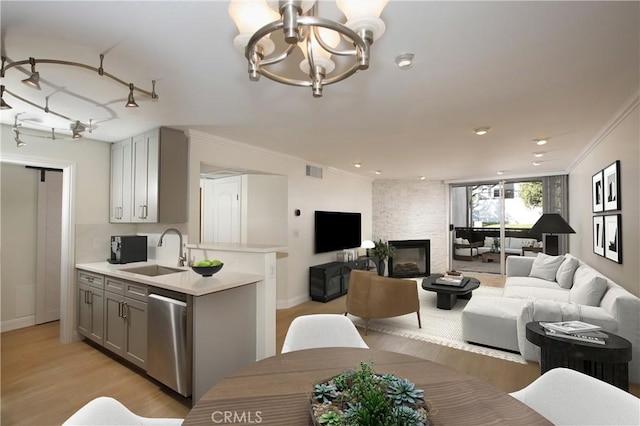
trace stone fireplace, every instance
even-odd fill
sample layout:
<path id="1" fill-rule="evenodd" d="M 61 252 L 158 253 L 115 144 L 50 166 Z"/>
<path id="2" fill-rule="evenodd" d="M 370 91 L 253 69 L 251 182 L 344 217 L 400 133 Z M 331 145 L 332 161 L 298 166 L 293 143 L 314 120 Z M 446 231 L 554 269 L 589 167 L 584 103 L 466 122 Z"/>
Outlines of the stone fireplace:
<path id="1" fill-rule="evenodd" d="M 430 275 L 430 240 L 401 240 L 391 241 L 390 239 L 389 244 L 395 248 L 394 256 L 388 260 L 388 274 L 390 277 L 403 278 L 426 276 Z"/>

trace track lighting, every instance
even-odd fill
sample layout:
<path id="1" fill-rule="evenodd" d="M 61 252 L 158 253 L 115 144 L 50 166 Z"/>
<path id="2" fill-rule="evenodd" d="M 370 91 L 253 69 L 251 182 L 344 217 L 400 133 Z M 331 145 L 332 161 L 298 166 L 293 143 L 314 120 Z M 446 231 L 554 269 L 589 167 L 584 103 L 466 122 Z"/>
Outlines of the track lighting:
<path id="1" fill-rule="evenodd" d="M 38 90 L 42 90 L 41 89 L 39 82 L 39 72 L 36 72 L 35 67 L 36 63 L 34 58 L 32 57 L 28 59 L 31 66 L 31 75 L 27 79 L 23 79 L 22 82 L 28 86 L 29 86 Z"/>
<path id="2" fill-rule="evenodd" d="M 14 125 L 12 129 L 15 134 L 15 135 L 14 139 L 17 145 L 17 147 L 21 147 L 26 146 L 26 143 L 19 139 L 20 134 L 19 130 L 19 126 L 17 122 L 18 115 L 17 114 L 14 118 Z"/>
<path id="3" fill-rule="evenodd" d="M 86 128 L 80 121 L 76 121 L 76 123 L 70 125 L 70 129 L 71 129 L 73 134 L 72 138 L 74 139 L 78 139 L 83 137 L 84 136 L 80 133 L 85 131 L 87 129 Z"/>
<path id="4" fill-rule="evenodd" d="M 5 89 L 5 87 L 6 86 L 2 85 L 0 87 L 0 110 L 5 110 L 12 109 L 12 107 L 6 103 L 3 97 Z"/>
<path id="5" fill-rule="evenodd" d="M 135 102 L 134 97 L 133 90 L 134 92 L 134 86 L 131 82 L 129 86 L 130 90 L 128 97 L 128 100 L 125 106 L 126 108 L 130 108 L 134 107 L 137 108 L 138 106 L 139 105 Z"/>
<path id="6" fill-rule="evenodd" d="M 69 66 L 94 71 L 101 77 L 106 77 L 124 86 L 129 88 L 127 103 L 124 105 L 128 108 L 139 107 L 134 98 L 134 91 L 153 100 L 157 100 L 158 96 L 155 90 L 155 80 L 152 80 L 152 91 L 146 91 L 106 71 L 103 66 L 104 56 L 105 55 L 101 54 L 99 68 L 89 65 L 81 63 L 54 59 L 38 59 L 30 56 L 28 60 L 22 60 L 8 63 L 7 57 L 2 56 L 2 67 L 0 70 L 0 77 L 5 77 L 5 72 L 13 68 L 27 65 L 31 65 L 31 72 L 30 76 L 22 81 L 24 84 L 36 89 L 41 90 L 39 73 L 36 69 L 36 65 L 48 64 L 62 66 Z M 5 90 L 5 86 L 2 84 L 0 109 L 4 110 L 13 108 L 3 100 L 5 93 L 33 107 L 66 120 L 72 123 L 70 126 L 73 133 L 73 138 L 76 139 L 82 137 L 81 133 L 88 128 L 78 120 L 59 113 L 50 108 L 49 103 L 49 96 L 45 97 L 45 102 L 44 106 L 19 95 L 9 90 Z M 90 96 L 83 96 L 75 95 L 82 99 L 90 99 Z M 64 89 L 58 89 L 63 91 L 72 94 Z M 92 128 L 91 124 L 88 130 L 91 132 Z"/>

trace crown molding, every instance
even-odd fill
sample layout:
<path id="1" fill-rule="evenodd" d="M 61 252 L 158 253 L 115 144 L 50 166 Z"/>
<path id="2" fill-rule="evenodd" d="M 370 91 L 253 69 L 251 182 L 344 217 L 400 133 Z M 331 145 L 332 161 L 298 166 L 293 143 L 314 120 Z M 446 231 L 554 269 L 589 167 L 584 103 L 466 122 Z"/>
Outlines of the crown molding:
<path id="1" fill-rule="evenodd" d="M 640 87 L 634 93 L 622 106 L 614 115 L 603 127 L 577 157 L 569 165 L 566 169 L 570 172 L 592 152 L 612 131 L 616 129 L 619 124 L 633 111 L 640 105 Z"/>

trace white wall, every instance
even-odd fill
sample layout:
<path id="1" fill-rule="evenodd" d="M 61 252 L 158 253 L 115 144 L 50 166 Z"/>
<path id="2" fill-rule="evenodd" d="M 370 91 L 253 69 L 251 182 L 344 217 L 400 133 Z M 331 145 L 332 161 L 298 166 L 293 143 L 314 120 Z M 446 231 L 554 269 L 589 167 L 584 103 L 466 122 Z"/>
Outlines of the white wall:
<path id="1" fill-rule="evenodd" d="M 385 240 L 429 239 L 431 250 L 431 273 L 442 273 L 447 269 L 449 256 L 448 249 L 448 186 L 440 182 L 412 180 L 376 180 L 373 184 L 373 238 Z"/>
<path id="2" fill-rule="evenodd" d="M 188 233 L 191 241 L 198 241 L 198 195 L 200 163 L 223 166 L 228 168 L 258 171 L 287 177 L 288 204 L 286 209 L 287 237 L 286 245 L 288 249 L 285 257 L 280 253 L 278 262 L 286 263 L 286 283 L 278 279 L 277 292 L 278 308 L 286 308 L 309 300 L 308 279 L 310 266 L 335 260 L 335 253 L 313 254 L 313 240 L 314 210 L 358 211 L 362 213 L 362 239 L 368 238 L 371 231 L 371 180 L 350 173 L 324 168 L 323 180 L 306 176 L 306 162 L 300 159 L 238 143 L 226 141 L 198 131 L 190 130 L 189 197 L 189 216 Z M 294 216 L 294 209 L 301 209 L 301 216 Z"/>
<path id="3" fill-rule="evenodd" d="M 0 238 L 2 246 L 0 262 L 2 266 L 0 279 L 1 285 L 0 294 L 2 314 L 1 318 L 3 331 L 24 325 L 31 325 L 35 323 L 36 248 L 37 242 L 37 196 L 39 171 L 32 169 L 28 169 L 20 165 L 0 164 L 0 191 L 1 196 L 0 205 L 0 215 L 1 225 Z"/>
<path id="4" fill-rule="evenodd" d="M 569 204 L 570 224 L 577 233 L 570 235 L 570 253 L 584 261 L 634 294 L 640 296 L 640 140 L 640 111 L 638 93 L 627 107 L 623 107 L 619 113 L 603 131 L 600 138 L 596 139 L 590 151 L 575 164 L 569 175 Z M 592 175 L 616 161 L 620 159 L 621 211 L 611 212 L 621 214 L 622 222 L 622 238 L 621 242 L 623 263 L 619 264 L 593 253 L 592 217 L 592 198 L 591 193 Z"/>

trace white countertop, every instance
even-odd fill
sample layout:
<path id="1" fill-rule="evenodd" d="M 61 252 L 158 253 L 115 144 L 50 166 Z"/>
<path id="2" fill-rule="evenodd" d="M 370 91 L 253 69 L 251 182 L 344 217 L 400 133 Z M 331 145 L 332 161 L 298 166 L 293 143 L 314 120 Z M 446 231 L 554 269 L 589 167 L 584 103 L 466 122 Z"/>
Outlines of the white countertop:
<path id="1" fill-rule="evenodd" d="M 226 251 L 249 252 L 261 253 L 280 252 L 286 252 L 288 247 L 259 244 L 242 244 L 220 243 L 210 243 L 202 242 L 204 243 L 186 244 L 186 248 L 191 249 Z"/>
<path id="2" fill-rule="evenodd" d="M 265 280 L 263 276 L 259 275 L 222 269 L 211 277 L 204 277 L 194 272 L 188 267 L 177 267 L 173 265 L 163 264 L 158 265 L 176 269 L 181 269 L 185 271 L 157 276 L 150 276 L 124 271 L 125 269 L 158 264 L 154 262 L 137 262 L 125 264 L 112 264 L 105 262 L 82 263 L 76 264 L 76 268 L 87 271 L 145 284 L 195 296 L 201 296 Z"/>

